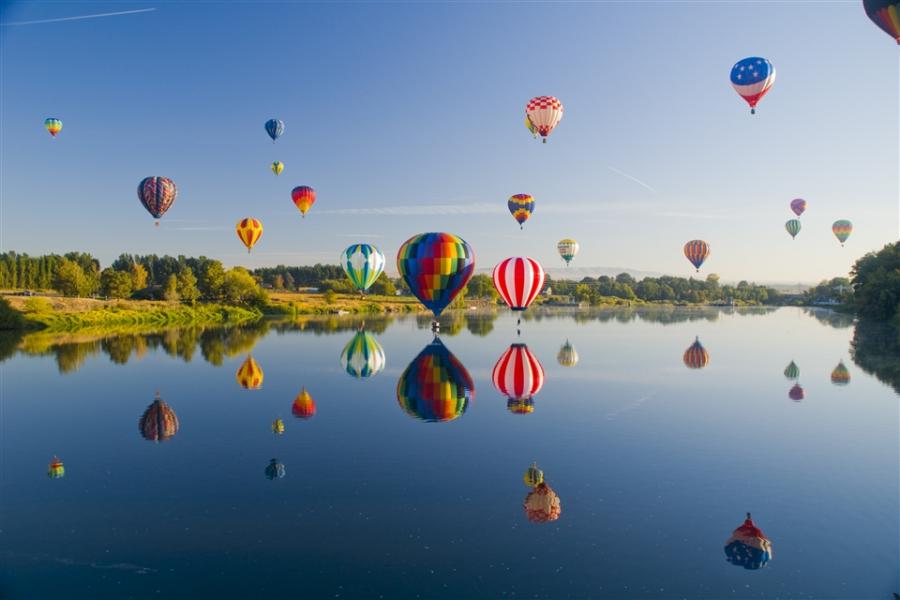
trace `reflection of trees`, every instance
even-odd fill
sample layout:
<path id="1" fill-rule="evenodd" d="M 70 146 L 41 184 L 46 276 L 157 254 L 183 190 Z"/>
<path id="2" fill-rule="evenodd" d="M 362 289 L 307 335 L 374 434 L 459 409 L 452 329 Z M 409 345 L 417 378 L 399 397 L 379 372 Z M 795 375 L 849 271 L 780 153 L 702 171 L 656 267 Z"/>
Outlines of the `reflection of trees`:
<path id="1" fill-rule="evenodd" d="M 835 328 L 842 329 L 852 326 L 855 319 L 854 314 L 838 312 L 830 309 L 818 308 L 803 308 L 803 312 L 808 315 L 813 317 L 821 323 Z"/>
<path id="2" fill-rule="evenodd" d="M 15 354 L 18 345 L 22 339 L 22 333 L 18 331 L 0 331 L 0 362 L 4 361 Z"/>
<path id="3" fill-rule="evenodd" d="M 100 342 L 95 340 L 95 341 L 79 343 L 64 343 L 53 347 L 52 351 L 55 355 L 58 368 L 61 373 L 69 373 L 77 371 L 83 364 L 88 356 L 95 354 L 100 351 Z"/>
<path id="4" fill-rule="evenodd" d="M 126 364 L 131 354 L 135 347 L 135 335 L 123 335 L 106 338 L 101 341 L 101 348 L 109 357 L 111 361 L 117 364 Z"/>
<path id="5" fill-rule="evenodd" d="M 220 366 L 223 362 L 224 357 L 228 357 L 249 352 L 255 345 L 259 338 L 266 334 L 269 328 L 269 323 L 263 319 L 246 325 L 226 328 L 206 329 L 200 335 L 200 346 L 202 355 L 206 361 L 216 366 Z"/>
<path id="6" fill-rule="evenodd" d="M 632 306 L 566 310 L 562 309 L 534 307 L 521 314 L 524 321 L 541 321 L 545 319 L 571 319 L 578 323 L 586 323 L 594 321 L 627 323 L 637 320 L 665 325 L 683 322 L 703 320 L 715 322 L 723 312 L 729 314 L 734 310 L 730 307 L 684 306 L 661 305 L 657 306 Z M 738 309 L 738 314 L 746 315 L 768 314 L 775 308 L 754 307 Z"/>
<path id="7" fill-rule="evenodd" d="M 332 316 L 325 318 L 312 316 L 291 321 L 276 321 L 271 324 L 272 329 L 281 334 L 296 331 L 308 332 L 317 335 L 324 335 L 357 330 L 363 326 L 369 332 L 378 334 L 384 332 L 395 317 L 386 315 L 369 315 L 365 316 L 353 315 L 351 316 Z"/>
<path id="8" fill-rule="evenodd" d="M 896 392 L 900 394 L 900 328 L 885 323 L 866 320 L 860 320 L 856 325 L 851 343 L 850 353 L 854 363 L 867 373 L 873 375 L 880 381 L 892 387 Z"/>
<path id="9" fill-rule="evenodd" d="M 466 327 L 471 334 L 481 337 L 487 336 L 494 329 L 494 322 L 498 317 L 498 313 L 494 312 L 489 312 L 485 313 L 465 314 Z"/>

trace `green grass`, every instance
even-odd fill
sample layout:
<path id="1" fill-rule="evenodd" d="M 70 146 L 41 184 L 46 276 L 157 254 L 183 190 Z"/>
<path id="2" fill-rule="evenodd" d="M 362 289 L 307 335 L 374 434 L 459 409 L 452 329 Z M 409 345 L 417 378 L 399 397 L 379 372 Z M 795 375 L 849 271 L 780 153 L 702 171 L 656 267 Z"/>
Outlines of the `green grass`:
<path id="1" fill-rule="evenodd" d="M 27 328 L 55 331 L 71 331 L 88 328 L 139 327 L 152 328 L 200 324 L 233 323 L 258 320 L 263 314 L 256 310 L 213 304 L 199 304 L 195 306 L 160 306 L 156 305 L 145 308 L 133 308 L 133 304 L 128 305 L 104 307 L 81 312 L 29 312 L 24 315 Z"/>

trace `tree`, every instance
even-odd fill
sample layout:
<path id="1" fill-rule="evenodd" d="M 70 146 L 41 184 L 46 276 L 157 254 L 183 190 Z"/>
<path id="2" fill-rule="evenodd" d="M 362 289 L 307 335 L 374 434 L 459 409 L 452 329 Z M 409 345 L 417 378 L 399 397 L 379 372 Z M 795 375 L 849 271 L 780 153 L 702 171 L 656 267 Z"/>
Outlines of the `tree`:
<path id="1" fill-rule="evenodd" d="M 164 290 L 164 299 L 171 302 L 176 301 L 179 299 L 177 288 L 178 288 L 178 280 L 176 274 L 171 274 L 168 278 L 165 285 Z"/>
<path id="2" fill-rule="evenodd" d="M 474 298 L 487 298 L 493 300 L 499 299 L 499 294 L 496 290 L 493 284 L 493 280 L 491 276 L 484 274 L 477 274 L 472 277 L 467 285 L 467 294 Z"/>
<path id="3" fill-rule="evenodd" d="M 200 292 L 197 286 L 197 279 L 191 269 L 186 266 L 179 271 L 177 278 L 177 293 L 182 301 L 192 304 L 200 297 Z"/>
<path id="4" fill-rule="evenodd" d="M 133 262 L 129 269 L 132 281 L 132 289 L 135 291 L 142 290 L 147 287 L 148 275 L 146 268 L 139 263 Z"/>
<path id="5" fill-rule="evenodd" d="M 855 307 L 860 316 L 883 320 L 893 319 L 900 322 L 900 242 L 885 245 L 878 253 L 868 253 L 855 263 L 851 272 Z"/>
<path id="6" fill-rule="evenodd" d="M 62 258 L 56 271 L 53 284 L 53 288 L 60 292 L 65 296 L 70 297 L 87 296 L 90 292 L 90 284 L 85 275 L 83 268 L 76 262 L 67 258 Z"/>
<path id="7" fill-rule="evenodd" d="M 103 295 L 113 298 L 127 298 L 131 296 L 133 289 L 133 279 L 130 273 L 121 271 L 117 271 L 111 268 L 106 268 L 101 272 L 100 279 L 100 290 Z"/>
<path id="8" fill-rule="evenodd" d="M 205 265 L 200 274 L 199 288 L 204 299 L 208 301 L 217 301 L 222 297 L 225 280 L 225 272 L 221 262 L 215 260 L 211 260 Z"/>
<path id="9" fill-rule="evenodd" d="M 387 276 L 386 274 L 382 272 L 376 281 L 369 287 L 369 292 L 373 294 L 392 296 L 396 295 L 396 288 L 391 280 Z"/>
<path id="10" fill-rule="evenodd" d="M 294 278 L 290 272 L 286 272 L 284 276 L 284 285 L 287 289 L 292 291 L 296 289 L 296 284 Z"/>
<path id="11" fill-rule="evenodd" d="M 251 274 L 246 270 L 240 267 L 234 267 L 225 273 L 224 278 L 224 283 L 222 287 L 222 292 L 225 302 L 232 305 L 261 307 L 266 304 L 267 300 L 265 293 Z"/>
<path id="12" fill-rule="evenodd" d="M 273 288 L 276 290 L 280 290 L 284 289 L 285 281 L 284 276 L 280 274 L 276 274 L 273 280 Z"/>
<path id="13" fill-rule="evenodd" d="M 333 289 L 327 289 L 324 295 L 324 300 L 326 304 L 330 305 L 334 303 L 336 298 L 336 294 Z"/>
<path id="14" fill-rule="evenodd" d="M 622 284 L 631 286 L 636 282 L 634 277 L 627 273 L 620 273 L 615 278 L 616 282 Z"/>

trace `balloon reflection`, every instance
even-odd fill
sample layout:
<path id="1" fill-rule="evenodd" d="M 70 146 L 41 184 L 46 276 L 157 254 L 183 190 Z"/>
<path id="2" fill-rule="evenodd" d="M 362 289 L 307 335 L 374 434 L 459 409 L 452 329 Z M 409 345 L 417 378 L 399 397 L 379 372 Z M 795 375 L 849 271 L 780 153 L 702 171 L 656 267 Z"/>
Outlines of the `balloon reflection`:
<path id="1" fill-rule="evenodd" d="M 557 520 L 561 514 L 561 503 L 559 497 L 548 484 L 541 482 L 527 495 L 523 505 L 529 521 L 537 523 L 543 523 Z"/>
<path id="2" fill-rule="evenodd" d="M 272 480 L 283 478 L 285 477 L 285 466 L 275 458 L 270 459 L 269 463 L 265 469 L 265 475 L 267 479 Z"/>
<path id="3" fill-rule="evenodd" d="M 179 421 L 175 412 L 170 408 L 166 402 L 162 400 L 157 392 L 155 401 L 149 405 L 141 417 L 139 423 L 139 429 L 143 437 L 147 440 L 157 442 L 167 440 L 171 438 L 178 432 L 179 426 Z"/>
<path id="4" fill-rule="evenodd" d="M 65 476 L 65 471 L 63 461 L 56 456 L 55 455 L 48 465 L 48 477 L 52 479 L 59 479 Z"/>
<path id="5" fill-rule="evenodd" d="M 794 384 L 790 389 L 788 395 L 791 400 L 798 402 L 805 398 L 805 393 L 803 389 L 799 384 Z"/>
<path id="6" fill-rule="evenodd" d="M 236 379 L 241 388 L 252 390 L 259 389 L 262 385 L 264 377 L 263 371 L 252 357 L 248 355 L 246 359 L 236 372 Z"/>
<path id="7" fill-rule="evenodd" d="M 341 363 L 346 372 L 355 378 L 367 378 L 380 372 L 385 368 L 386 358 L 382 347 L 372 334 L 361 328 L 345 346 L 341 354 Z"/>
<path id="8" fill-rule="evenodd" d="M 283 434 L 285 430 L 285 426 L 283 420 L 279 418 L 272 422 L 271 428 L 274 434 L 279 435 Z"/>
<path id="9" fill-rule="evenodd" d="M 683 361 L 686 366 L 691 369 L 700 369 L 706 367 L 709 362 L 709 354 L 700 342 L 697 336 L 694 343 L 684 352 Z"/>
<path id="10" fill-rule="evenodd" d="M 316 414 L 316 405 L 314 400 L 304 387 L 296 397 L 292 405 L 292 413 L 295 417 L 303 419 L 308 419 L 312 417 Z"/>
<path id="11" fill-rule="evenodd" d="M 755 570 L 764 567 L 772 558 L 772 546 L 770 541 L 752 521 L 750 513 L 747 513 L 747 517 L 743 524 L 735 530 L 727 541 L 724 549 L 727 561 L 732 564 L 750 570 Z"/>
<path id="12" fill-rule="evenodd" d="M 537 467 L 536 463 L 532 463 L 532 465 L 527 469 L 523 478 L 525 485 L 532 489 L 543 483 L 544 477 L 543 471 L 542 471 Z"/>
<path id="13" fill-rule="evenodd" d="M 849 384 L 851 378 L 850 373 L 842 361 L 841 360 L 831 373 L 831 382 L 836 385 L 843 386 Z"/>
<path id="14" fill-rule="evenodd" d="M 798 367 L 793 360 L 789 364 L 784 371 L 784 375 L 787 379 L 791 380 L 795 380 L 799 378 L 800 372 Z"/>
<path id="15" fill-rule="evenodd" d="M 544 371 L 539 361 L 529 350 L 525 344 L 515 343 L 510 346 L 497 361 L 492 372 L 492 381 L 496 389 L 508 397 L 508 409 L 512 412 L 520 414 L 528 413 L 533 411 L 533 396 L 539 392 L 544 382 Z"/>
<path id="16" fill-rule="evenodd" d="M 560 349 L 557 356 L 557 361 L 561 366 L 570 367 L 577 365 L 579 358 L 578 353 L 567 339 L 565 343 Z"/>
<path id="17" fill-rule="evenodd" d="M 423 349 L 407 367 L 401 375 L 397 385 L 397 398 L 401 407 L 408 415 L 427 422 L 440 422 L 456 419 L 465 412 L 470 402 L 474 400 L 475 392 L 473 380 L 466 369 L 444 345 L 440 339 L 436 338 Z"/>

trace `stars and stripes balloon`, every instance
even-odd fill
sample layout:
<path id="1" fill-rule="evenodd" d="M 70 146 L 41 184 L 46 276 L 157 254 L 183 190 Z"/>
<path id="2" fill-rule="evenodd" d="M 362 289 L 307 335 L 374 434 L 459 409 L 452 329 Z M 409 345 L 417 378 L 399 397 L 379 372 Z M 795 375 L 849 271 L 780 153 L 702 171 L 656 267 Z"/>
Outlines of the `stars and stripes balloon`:
<path id="1" fill-rule="evenodd" d="M 353 244 L 344 250 L 340 258 L 340 263 L 349 280 L 358 291 L 364 292 L 377 280 L 384 270 L 385 262 L 385 256 L 375 247 L 368 244 Z"/>
<path id="2" fill-rule="evenodd" d="M 576 240 L 567 238 L 559 241 L 557 245 L 558 252 L 565 262 L 567 267 L 571 261 L 577 254 L 579 250 L 579 245 Z"/>
<path id="3" fill-rule="evenodd" d="M 795 239 L 797 234 L 801 231 L 801 222 L 797 219 L 789 219 L 785 224 L 785 228 L 787 232 L 791 235 L 792 239 Z"/>
<path id="4" fill-rule="evenodd" d="M 710 254 L 710 247 L 708 243 L 702 240 L 693 240 L 685 243 L 683 250 L 685 256 L 696 269 L 699 273 L 700 268 Z"/>
<path id="5" fill-rule="evenodd" d="M 750 570 L 756 570 L 765 566 L 772 558 L 772 545 L 770 541 L 758 527 L 752 521 L 750 513 L 747 513 L 747 517 L 743 524 L 735 530 L 727 541 L 724 549 L 727 561 L 732 564 Z"/>
<path id="6" fill-rule="evenodd" d="M 865 11 L 868 16 L 876 25 L 900 44 L 900 1 L 896 0 L 863 0 L 863 4 Z"/>
<path id="7" fill-rule="evenodd" d="M 155 226 L 159 226 L 159 220 L 173 204 L 177 195 L 177 189 L 175 183 L 169 178 L 158 176 L 151 176 L 143 179 L 139 184 L 137 190 L 138 196 L 140 201 L 144 207 L 156 220 Z"/>
<path id="8" fill-rule="evenodd" d="M 529 257 L 512 257 L 504 260 L 495 266 L 492 276 L 494 285 L 501 297 L 513 311 L 523 311 L 531 304 L 543 288 L 545 277 L 544 269 L 537 261 Z"/>
<path id="9" fill-rule="evenodd" d="M 306 419 L 312 418 L 316 413 L 316 405 L 314 400 L 304 386 L 301 391 L 295 398 L 292 404 L 291 411 L 295 418 Z"/>
<path id="10" fill-rule="evenodd" d="M 273 143 L 283 134 L 284 130 L 284 122 L 278 119 L 273 118 L 267 121 L 264 126 L 266 132 L 273 141 Z"/>
<path id="11" fill-rule="evenodd" d="M 350 375 L 357 378 L 367 378 L 376 374 L 385 369 L 386 359 L 383 348 L 374 336 L 370 333 L 361 329 L 354 336 L 344 347 L 340 359 L 344 370 Z"/>
<path id="12" fill-rule="evenodd" d="M 144 412 L 139 421 L 139 430 L 144 439 L 156 442 L 168 440 L 178 432 L 179 426 L 179 422 L 177 416 L 167 403 L 160 398 L 159 393 L 157 393 L 154 402 L 150 404 Z"/>
<path id="13" fill-rule="evenodd" d="M 751 114 L 755 114 L 755 107 L 771 88 L 775 80 L 776 74 L 775 69 L 771 62 L 761 57 L 748 57 L 737 62 L 733 67 L 731 73 L 731 83 L 735 90 L 751 107 Z"/>
<path id="14" fill-rule="evenodd" d="M 838 220 L 833 223 L 832 228 L 832 232 L 839 241 L 842 247 L 852 232 L 853 226 L 849 220 Z"/>
<path id="15" fill-rule="evenodd" d="M 314 189 L 308 186 L 296 186 L 291 193 L 292 201 L 300 212 L 303 218 L 316 201 L 316 193 Z"/>
<path id="16" fill-rule="evenodd" d="M 404 412 L 412 417 L 428 422 L 442 422 L 456 419 L 464 413 L 475 397 L 474 382 L 465 367 L 444 345 L 436 336 L 433 341 L 422 350 L 405 369 L 397 383 L 396 395 L 399 403 Z"/>
<path id="17" fill-rule="evenodd" d="M 240 240 L 247 247 L 248 255 L 253 247 L 261 237 L 263 233 L 263 227 L 261 222 L 256 219 L 247 217 L 241 220 L 236 225 L 236 233 Z"/>
<path id="18" fill-rule="evenodd" d="M 849 384 L 851 376 L 849 371 L 841 360 L 831 373 L 830 377 L 832 383 L 839 386 L 843 386 Z"/>
<path id="19" fill-rule="evenodd" d="M 532 399 L 541 389 L 544 383 L 544 370 L 537 358 L 533 355 L 525 344 L 514 343 L 500 356 L 492 371 L 492 381 L 495 388 L 511 400 L 517 401 Z"/>
<path id="20" fill-rule="evenodd" d="M 277 176 L 283 172 L 284 168 L 284 164 L 280 161 L 274 161 L 271 166 L 272 172 Z"/>
<path id="21" fill-rule="evenodd" d="M 433 312 L 436 319 L 472 277 L 475 266 L 475 255 L 471 247 L 462 239 L 452 234 L 439 232 L 432 232 L 415 235 L 402 244 L 397 255 L 397 268 L 409 288 L 424 306 Z"/>
<path id="22" fill-rule="evenodd" d="M 240 387 L 244 389 L 253 390 L 259 389 L 262 385 L 264 377 L 264 373 L 252 356 L 248 356 L 236 372 L 236 380 Z"/>
<path id="23" fill-rule="evenodd" d="M 528 220 L 534 210 L 535 203 L 533 197 L 528 194 L 515 194 L 508 199 L 508 209 L 512 216 L 520 225 L 520 229 L 523 229 L 524 222 Z"/>
<path id="24" fill-rule="evenodd" d="M 709 362 L 709 354 L 700 342 L 698 336 L 692 345 L 684 352 L 683 361 L 686 366 L 691 369 L 701 369 L 707 366 Z"/>
<path id="25" fill-rule="evenodd" d="M 61 120 L 57 118 L 53 117 L 47 117 L 44 122 L 45 129 L 49 132 L 52 137 L 55 138 L 57 134 L 62 130 L 63 124 Z"/>
<path id="26" fill-rule="evenodd" d="M 563 117 L 563 105 L 559 99 L 551 96 L 538 96 L 530 100 L 527 104 L 525 110 L 525 114 L 538 134 L 543 138 L 543 143 L 546 143 L 547 138 Z"/>
<path id="27" fill-rule="evenodd" d="M 807 202 L 803 199 L 798 198 L 790 201 L 790 208 L 798 218 L 805 212 L 807 206 Z"/>

